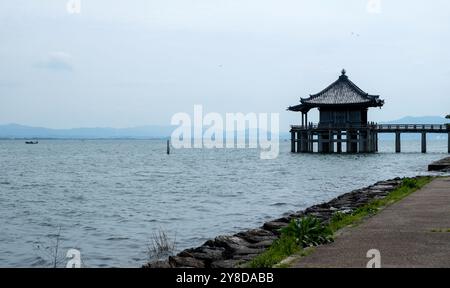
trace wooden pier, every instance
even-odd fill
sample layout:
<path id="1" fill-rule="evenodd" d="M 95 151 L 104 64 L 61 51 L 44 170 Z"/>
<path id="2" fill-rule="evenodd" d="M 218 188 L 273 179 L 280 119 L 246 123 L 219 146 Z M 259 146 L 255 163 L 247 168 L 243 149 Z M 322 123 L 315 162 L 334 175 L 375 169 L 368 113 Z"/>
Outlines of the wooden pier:
<path id="1" fill-rule="evenodd" d="M 307 126 L 291 126 L 291 151 L 294 153 L 311 153 L 315 152 L 322 153 L 371 153 L 378 152 L 378 135 L 381 133 L 391 133 L 395 134 L 395 152 L 401 153 L 401 133 L 416 133 L 421 134 L 421 153 L 427 153 L 427 134 L 431 133 L 435 134 L 439 133 L 448 135 L 448 153 L 450 153 L 450 126 L 443 124 L 429 125 L 431 124 L 378 124 L 372 123 L 365 125 L 325 125 L 309 123 Z M 314 143 L 317 143 L 316 150 L 314 148 Z"/>
<path id="2" fill-rule="evenodd" d="M 383 133 L 395 133 L 395 149 L 396 153 L 401 153 L 401 133 L 421 133 L 421 151 L 426 154 L 427 148 L 427 133 L 439 133 L 448 135 L 448 153 L 450 153 L 450 124 L 425 125 L 421 124 L 378 124 L 368 121 L 368 108 L 381 108 L 385 102 L 377 95 L 372 95 L 365 92 L 349 79 L 344 68 L 338 79 L 319 93 L 310 95 L 309 98 L 300 98 L 300 104 L 288 107 L 288 111 L 301 113 L 301 125 L 291 125 L 291 152 L 296 153 L 310 153 L 314 152 L 323 153 L 373 153 L 378 151 L 378 134 Z M 318 124 L 308 123 L 308 112 L 312 109 L 318 109 L 320 119 Z"/>

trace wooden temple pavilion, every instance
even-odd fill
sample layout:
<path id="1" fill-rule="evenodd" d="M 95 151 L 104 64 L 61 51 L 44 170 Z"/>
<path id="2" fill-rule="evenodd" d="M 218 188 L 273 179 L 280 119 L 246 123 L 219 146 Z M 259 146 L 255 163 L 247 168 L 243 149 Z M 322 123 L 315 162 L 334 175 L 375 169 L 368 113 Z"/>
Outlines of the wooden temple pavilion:
<path id="1" fill-rule="evenodd" d="M 314 153 L 314 143 L 317 143 L 317 153 L 340 153 L 344 152 L 351 153 L 373 153 L 378 151 L 378 133 L 395 133 L 396 137 L 396 152 L 401 152 L 401 133 L 422 133 L 422 152 L 426 153 L 426 133 L 445 133 L 449 135 L 448 150 L 450 154 L 450 126 L 443 124 L 431 125 L 409 124 L 395 125 L 383 124 L 379 125 L 368 121 L 367 113 L 370 107 L 383 107 L 384 101 L 377 95 L 371 95 L 365 92 L 352 82 L 348 77 L 343 69 L 342 74 L 337 80 L 322 91 L 307 98 L 301 98 L 299 105 L 287 107 L 289 111 L 300 112 L 302 117 L 301 125 L 291 125 L 291 151 L 299 153 Z M 320 119 L 318 124 L 308 123 L 308 112 L 315 108 L 319 109 Z"/>
<path id="2" fill-rule="evenodd" d="M 346 152 L 353 153 L 360 152 L 364 153 L 377 151 L 377 133 L 368 124 L 367 113 L 369 107 L 382 107 L 385 103 L 376 95 L 371 95 L 363 91 L 348 78 L 345 70 L 342 70 L 342 74 L 337 80 L 322 91 L 307 98 L 301 98 L 299 105 L 289 107 L 288 111 L 301 112 L 302 116 L 302 126 L 293 126 L 291 130 L 292 152 L 313 152 L 313 143 L 318 143 L 318 152 L 323 153 L 342 152 L 342 143 L 345 143 L 346 148 Z M 318 108 L 320 113 L 320 119 L 317 125 L 308 122 L 308 112 L 314 108 Z M 294 143 L 298 141 L 297 150 Z M 336 143 L 336 152 L 335 147 L 334 143 Z"/>

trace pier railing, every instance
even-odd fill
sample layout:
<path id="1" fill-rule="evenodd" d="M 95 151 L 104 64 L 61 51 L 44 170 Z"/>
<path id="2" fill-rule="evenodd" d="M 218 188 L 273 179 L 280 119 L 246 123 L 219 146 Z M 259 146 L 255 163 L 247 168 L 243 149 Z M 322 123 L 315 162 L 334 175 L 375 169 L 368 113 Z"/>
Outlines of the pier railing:
<path id="1" fill-rule="evenodd" d="M 375 128 L 380 132 L 387 131 L 414 132 L 445 132 L 450 130 L 450 126 L 446 124 L 380 124 Z"/>
<path id="2" fill-rule="evenodd" d="M 346 148 L 348 153 L 370 153 L 378 151 L 378 133 L 395 133 L 395 152 L 401 153 L 401 133 L 421 133 L 421 151 L 426 154 L 427 148 L 427 133 L 435 133 L 448 134 L 448 153 L 450 153 L 450 124 L 379 124 L 372 122 L 362 125 L 358 124 L 344 123 L 337 124 L 333 123 L 328 124 L 316 124 L 310 123 L 305 126 L 295 125 L 291 126 L 291 152 L 301 152 L 310 153 L 314 152 L 314 144 L 317 143 L 319 153 L 334 153 L 332 152 L 342 153 L 342 143 L 346 143 Z"/>
<path id="3" fill-rule="evenodd" d="M 292 130 L 320 130 L 324 129 L 329 130 L 345 130 L 354 129 L 359 130 L 370 129 L 380 133 L 385 133 L 406 132 L 416 133 L 427 132 L 434 133 L 432 132 L 441 133 L 450 132 L 450 124 L 385 124 L 369 123 L 365 125 L 355 124 L 317 124 L 311 123 L 307 125 L 291 125 Z"/>

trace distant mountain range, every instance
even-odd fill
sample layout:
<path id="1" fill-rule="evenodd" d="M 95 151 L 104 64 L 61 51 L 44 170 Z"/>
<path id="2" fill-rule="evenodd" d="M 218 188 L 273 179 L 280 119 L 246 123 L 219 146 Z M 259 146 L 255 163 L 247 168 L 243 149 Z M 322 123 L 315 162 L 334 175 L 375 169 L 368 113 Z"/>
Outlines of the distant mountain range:
<path id="1" fill-rule="evenodd" d="M 99 139 L 106 138 L 110 139 L 119 138 L 158 139 L 170 136 L 174 128 L 170 126 L 147 126 L 127 128 L 84 128 L 62 129 L 54 129 L 39 127 L 34 127 L 16 124 L 9 124 L 5 125 L 0 125 L 0 138 L 50 138 L 63 139 L 67 138 L 72 139 Z"/>
<path id="2" fill-rule="evenodd" d="M 5 125 L 0 125 L 0 138 L 39 139 L 45 138 L 66 139 L 128 139 L 161 139 L 170 137 L 171 133 L 176 128 L 172 126 L 146 126 L 127 128 L 84 128 L 62 129 L 54 129 L 39 127 L 34 127 L 16 124 L 9 124 Z M 385 122 L 379 122 L 386 124 L 441 124 L 450 122 L 450 120 L 443 117 L 436 116 L 414 117 L 409 116 L 397 120 Z M 289 139 L 290 135 L 286 132 L 280 132 L 281 139 Z"/>
<path id="3" fill-rule="evenodd" d="M 397 120 L 385 122 L 380 122 L 380 124 L 442 124 L 449 123 L 450 119 L 446 119 L 445 117 L 433 116 L 427 116 L 417 117 L 407 116 Z"/>

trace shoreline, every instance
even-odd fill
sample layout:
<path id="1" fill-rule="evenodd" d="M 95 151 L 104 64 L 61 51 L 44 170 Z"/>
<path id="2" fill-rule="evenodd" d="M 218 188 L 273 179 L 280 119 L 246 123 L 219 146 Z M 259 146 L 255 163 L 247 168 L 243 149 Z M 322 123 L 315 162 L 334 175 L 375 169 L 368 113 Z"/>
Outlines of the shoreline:
<path id="1" fill-rule="evenodd" d="M 279 229 L 287 226 L 292 219 L 300 218 L 304 216 L 311 216 L 326 222 L 330 220 L 334 213 L 339 212 L 346 214 L 350 214 L 360 207 L 365 205 L 374 200 L 384 198 L 401 185 L 404 178 L 396 178 L 377 182 L 369 186 L 351 191 L 341 195 L 327 202 L 315 205 L 300 211 L 264 223 L 261 227 L 242 231 L 232 235 L 220 235 L 212 239 L 208 240 L 200 246 L 183 250 L 174 256 L 170 256 L 165 260 L 154 261 L 143 265 L 144 268 L 234 268 L 241 267 L 266 251 L 272 244 L 280 236 Z M 415 179 L 421 176 L 405 178 Z"/>

